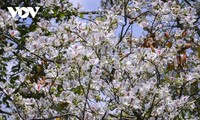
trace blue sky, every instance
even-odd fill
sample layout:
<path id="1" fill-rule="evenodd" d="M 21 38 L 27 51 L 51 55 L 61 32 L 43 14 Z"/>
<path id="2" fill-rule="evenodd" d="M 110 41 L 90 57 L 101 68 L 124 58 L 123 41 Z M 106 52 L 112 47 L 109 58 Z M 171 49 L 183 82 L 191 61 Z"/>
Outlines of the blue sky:
<path id="1" fill-rule="evenodd" d="M 68 0 L 75 6 L 77 6 L 79 3 L 81 6 L 80 12 L 81 11 L 96 11 L 100 9 L 100 0 Z M 139 26 L 136 24 L 134 24 L 132 28 L 133 34 L 135 37 L 140 37 L 142 33 L 143 29 Z M 31 23 L 31 19 L 29 18 L 27 18 L 27 23 L 29 24 Z M 121 27 L 119 27 L 116 32 L 118 34 L 120 33 Z"/>
<path id="2" fill-rule="evenodd" d="M 100 0 L 68 0 L 72 3 L 73 3 L 74 6 L 77 6 L 79 4 L 81 5 L 81 9 L 79 10 L 84 11 L 95 11 L 99 9 L 100 7 L 99 8 L 100 4 Z M 139 26 L 136 24 L 134 24 L 132 28 L 133 34 L 135 37 L 140 37 L 142 33 L 143 29 Z M 119 27 L 117 31 L 116 32 L 116 33 L 120 33 L 121 27 Z"/>
<path id="3" fill-rule="evenodd" d="M 79 2 L 80 6 L 81 4 L 82 6 L 81 10 L 85 10 L 90 11 L 98 10 L 98 9 L 100 5 L 100 0 L 68 0 L 71 2 L 76 6 L 77 6 Z"/>

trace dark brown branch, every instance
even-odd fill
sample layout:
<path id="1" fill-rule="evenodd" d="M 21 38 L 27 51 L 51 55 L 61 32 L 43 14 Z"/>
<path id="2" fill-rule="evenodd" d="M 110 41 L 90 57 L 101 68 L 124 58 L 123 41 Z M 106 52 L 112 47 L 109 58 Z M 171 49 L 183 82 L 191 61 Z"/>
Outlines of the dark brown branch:
<path id="1" fill-rule="evenodd" d="M 183 0 L 190 6 L 191 6 L 191 3 L 187 0 Z"/>
<path id="2" fill-rule="evenodd" d="M 78 13 L 82 14 L 102 14 L 107 12 L 105 11 L 83 11 Z"/>
<path id="3" fill-rule="evenodd" d="M 2 114 L 13 115 L 11 113 L 4 111 L 0 109 L 0 114 Z"/>
<path id="4" fill-rule="evenodd" d="M 61 115 L 48 118 L 40 119 L 30 119 L 33 120 L 52 120 L 56 118 L 68 117 L 67 116 L 78 118 L 76 119 L 81 120 L 81 118 L 76 115 L 72 114 L 68 114 L 70 113 L 62 115 Z"/>

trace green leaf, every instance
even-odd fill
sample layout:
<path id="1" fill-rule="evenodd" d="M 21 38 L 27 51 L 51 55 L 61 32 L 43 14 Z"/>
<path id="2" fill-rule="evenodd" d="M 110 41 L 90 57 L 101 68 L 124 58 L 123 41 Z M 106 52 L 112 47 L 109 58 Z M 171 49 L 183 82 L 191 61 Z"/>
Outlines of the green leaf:
<path id="1" fill-rule="evenodd" d="M 98 94 L 95 98 L 97 102 L 100 102 L 101 100 L 100 94 L 99 96 Z"/>
<path id="2" fill-rule="evenodd" d="M 30 29 L 31 32 L 36 30 L 37 26 L 33 24 L 31 24 L 29 29 Z"/>
<path id="3" fill-rule="evenodd" d="M 62 12 L 58 15 L 60 15 L 60 18 L 64 18 L 65 16 L 66 15 Z"/>
<path id="4" fill-rule="evenodd" d="M 58 85 L 57 89 L 60 93 L 61 92 L 64 90 L 62 86 L 63 85 Z"/>
<path id="5" fill-rule="evenodd" d="M 80 18 L 84 18 L 84 14 L 81 14 L 80 12 L 79 16 Z"/>
<path id="6" fill-rule="evenodd" d="M 171 81 L 169 77 L 167 76 L 165 76 L 165 79 L 164 79 L 166 83 L 170 83 Z"/>
<path id="7" fill-rule="evenodd" d="M 15 83 L 15 81 L 19 79 L 19 75 L 12 77 L 10 81 L 11 83 Z"/>
<path id="8" fill-rule="evenodd" d="M 74 99 L 73 102 L 74 105 L 79 105 L 77 104 L 81 102 L 76 99 Z"/>
<path id="9" fill-rule="evenodd" d="M 200 47 L 198 47 L 197 49 L 198 55 L 199 60 L 200 58 Z"/>
<path id="10" fill-rule="evenodd" d="M 77 86 L 76 88 L 72 88 L 72 90 L 75 94 L 82 95 L 83 93 L 82 89 L 82 85 Z"/>
<path id="11" fill-rule="evenodd" d="M 5 83 L 6 81 L 6 79 L 0 78 L 0 82 L 1 82 Z"/>
<path id="12" fill-rule="evenodd" d="M 89 61 L 89 59 L 86 55 L 85 57 L 84 55 L 83 60 L 88 61 Z"/>
<path id="13" fill-rule="evenodd" d="M 195 81 L 195 82 L 191 84 L 190 90 L 190 94 L 193 95 L 193 94 L 197 94 L 199 90 L 198 85 L 198 81 Z"/>

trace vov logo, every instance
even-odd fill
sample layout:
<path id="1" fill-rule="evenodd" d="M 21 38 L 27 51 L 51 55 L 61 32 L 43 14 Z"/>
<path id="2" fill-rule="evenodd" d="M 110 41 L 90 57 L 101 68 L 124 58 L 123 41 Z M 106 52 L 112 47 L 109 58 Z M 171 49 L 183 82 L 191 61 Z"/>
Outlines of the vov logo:
<path id="1" fill-rule="evenodd" d="M 29 16 L 29 12 L 31 15 L 33 19 L 36 15 L 40 8 L 41 7 L 35 7 L 36 11 L 34 11 L 33 7 L 15 7 L 15 11 L 13 8 L 13 7 L 7 7 L 7 8 L 14 19 L 16 16 L 18 12 L 18 16 L 22 18 L 27 18 Z M 23 10 L 25 12 L 23 15 Z"/>

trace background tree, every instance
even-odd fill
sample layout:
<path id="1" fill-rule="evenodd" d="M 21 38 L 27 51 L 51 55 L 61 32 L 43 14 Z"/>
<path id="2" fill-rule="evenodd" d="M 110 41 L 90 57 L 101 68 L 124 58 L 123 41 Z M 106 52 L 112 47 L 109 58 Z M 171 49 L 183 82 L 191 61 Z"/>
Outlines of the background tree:
<path id="1" fill-rule="evenodd" d="M 87 17 L 83 15 L 90 12 L 79 12 L 78 8 L 74 8 L 70 2 L 64 0 L 32 1 L 17 0 L 19 1 L 1 1 L 0 18 L 0 30 L 1 36 L 0 47 L 0 61 L 1 85 L 0 89 L 1 99 L 1 108 L 0 112 L 8 119 L 73 119 L 85 120 L 96 119 L 136 119 L 140 120 L 147 119 L 199 119 L 199 92 L 200 69 L 199 23 L 198 7 L 192 8 L 191 6 L 198 3 L 195 1 L 170 1 L 154 0 L 150 1 L 140 0 L 122 0 L 102 1 L 102 5 L 103 11 L 92 11 L 91 13 L 96 15 Z M 13 20 L 5 8 L 9 5 L 12 6 L 40 6 L 41 8 L 37 15 L 28 26 L 26 19 Z M 138 37 L 134 37 L 134 24 L 140 25 L 143 29 L 143 33 Z"/>

